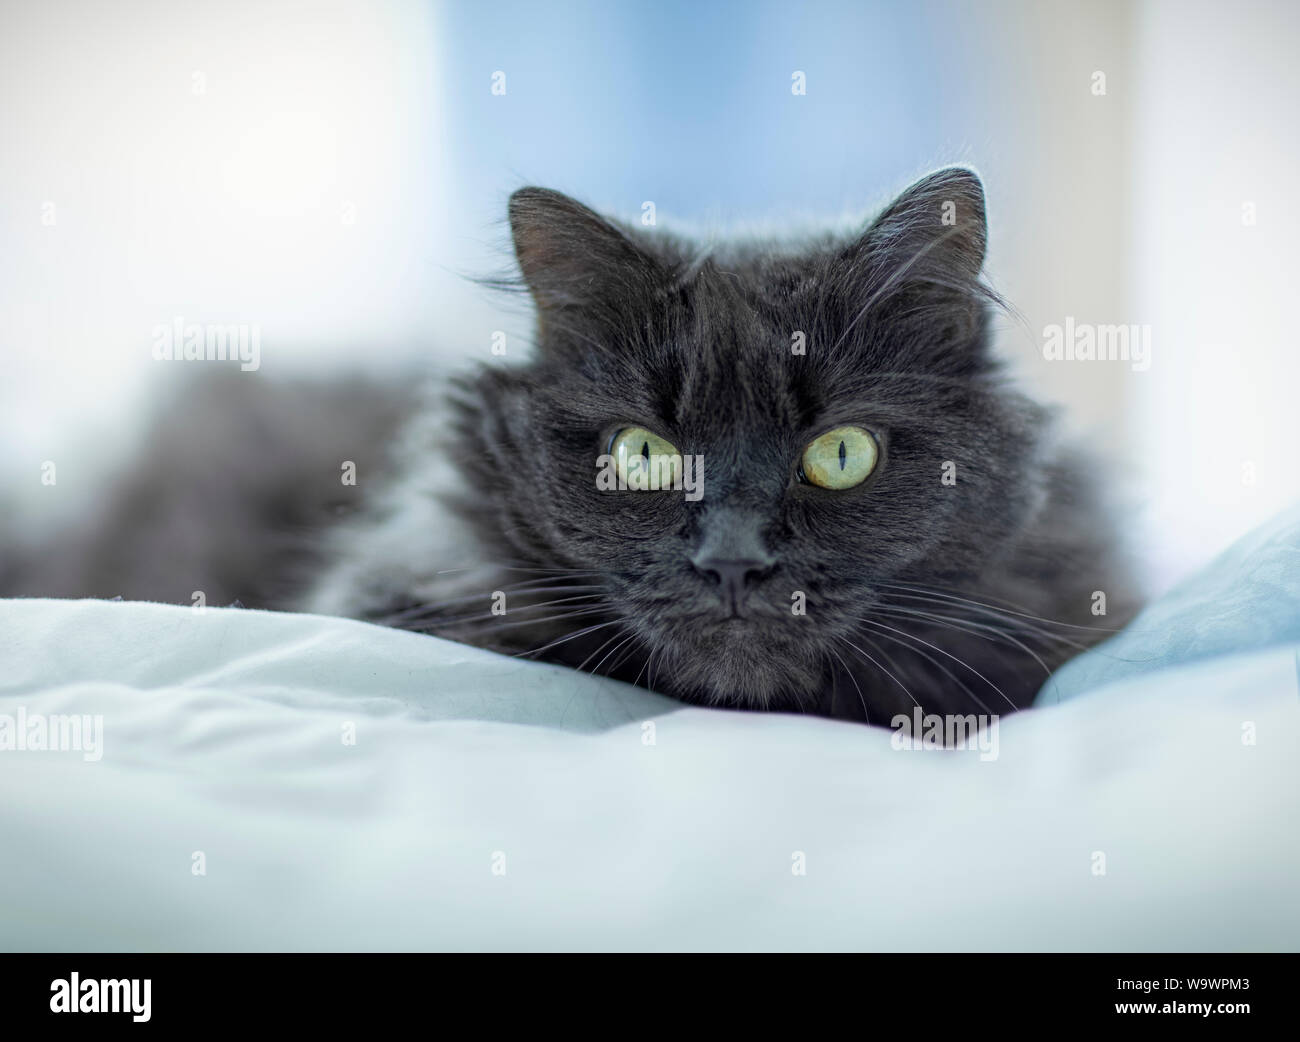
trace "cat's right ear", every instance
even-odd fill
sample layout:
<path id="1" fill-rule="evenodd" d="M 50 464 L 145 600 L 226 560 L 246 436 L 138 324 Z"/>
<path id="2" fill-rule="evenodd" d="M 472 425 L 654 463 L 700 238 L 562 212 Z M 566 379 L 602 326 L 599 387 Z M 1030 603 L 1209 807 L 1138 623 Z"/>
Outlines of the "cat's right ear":
<path id="1" fill-rule="evenodd" d="M 644 294 L 663 281 L 663 273 L 657 262 L 631 239 L 628 234 L 586 206 L 561 193 L 544 188 L 528 187 L 517 190 L 509 200 L 509 218 L 516 256 L 524 281 L 542 312 L 568 308 L 623 313 L 622 304 Z"/>

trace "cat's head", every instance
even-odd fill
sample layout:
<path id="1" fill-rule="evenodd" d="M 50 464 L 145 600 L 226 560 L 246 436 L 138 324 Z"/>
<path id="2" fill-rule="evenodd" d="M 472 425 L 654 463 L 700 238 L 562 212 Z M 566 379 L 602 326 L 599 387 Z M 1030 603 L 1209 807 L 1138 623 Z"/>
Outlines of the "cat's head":
<path id="1" fill-rule="evenodd" d="M 1038 410 L 1002 386 L 989 348 L 990 294 L 980 281 L 986 241 L 985 195 L 976 174 L 951 167 L 919 180 L 856 234 L 790 245 L 703 245 L 615 224 L 562 194 L 532 187 L 514 193 L 509 211 L 518 264 L 539 313 L 535 356 L 528 366 L 489 370 L 476 381 L 460 427 L 462 464 L 506 555 L 541 565 L 594 572 L 611 611 L 657 655 L 657 671 L 683 699 L 763 706 L 788 705 L 821 686 L 829 664 L 879 597 L 879 584 L 899 579 L 934 582 L 979 573 L 1021 525 L 1035 501 Z M 699 458 L 701 488 L 637 489 L 646 456 Z"/>

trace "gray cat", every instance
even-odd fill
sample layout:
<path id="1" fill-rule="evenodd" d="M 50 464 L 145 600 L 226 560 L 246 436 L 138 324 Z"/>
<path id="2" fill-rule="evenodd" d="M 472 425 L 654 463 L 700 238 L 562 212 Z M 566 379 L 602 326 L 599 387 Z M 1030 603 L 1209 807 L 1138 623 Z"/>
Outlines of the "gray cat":
<path id="1" fill-rule="evenodd" d="M 511 197 L 509 214 L 521 279 L 537 308 L 536 353 L 526 366 L 485 368 L 458 379 L 448 400 L 431 404 L 394 387 L 208 388 L 184 407 L 191 426 L 207 407 L 229 432 L 198 455 L 171 446 L 54 562 L 6 577 L 9 591 L 182 599 L 204 582 L 211 598 L 362 618 L 622 678 L 694 703 L 813 712 L 883 724 L 900 712 L 1003 714 L 1028 704 L 1050 670 L 1126 621 L 1134 608 L 1113 526 L 1084 463 L 1052 440 L 1048 412 L 1009 386 L 991 350 L 990 316 L 1001 304 L 980 280 L 987 239 L 983 189 L 973 171 L 949 167 L 914 183 L 860 234 L 788 245 L 709 247 L 614 223 L 560 193 L 526 187 Z M 340 486 L 339 461 L 359 459 L 385 479 Z M 1107 615 L 1093 615 L 1097 592 L 1106 595 Z"/>

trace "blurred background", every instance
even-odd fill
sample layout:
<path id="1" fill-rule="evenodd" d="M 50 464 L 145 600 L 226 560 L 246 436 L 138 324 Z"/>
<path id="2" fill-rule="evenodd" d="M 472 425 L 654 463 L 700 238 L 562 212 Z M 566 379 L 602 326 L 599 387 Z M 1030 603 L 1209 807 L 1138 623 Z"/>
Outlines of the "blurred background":
<path id="1" fill-rule="evenodd" d="M 529 316 L 464 279 L 499 269 L 509 256 L 502 216 L 509 192 L 527 182 L 552 186 L 630 220 L 652 201 L 659 223 L 713 236 L 735 229 L 782 231 L 860 220 L 926 169 L 960 160 L 985 176 L 991 215 L 990 279 L 1021 315 L 1001 321 L 1001 347 L 1024 384 L 1064 406 L 1073 432 L 1106 454 L 1152 589 L 1167 585 L 1300 496 L 1300 412 L 1290 400 L 1300 369 L 1291 313 L 1300 274 L 1297 215 L 1300 6 L 1290 2 L 825 2 L 472 2 L 85 0 L 3 1 L 0 14 L 0 482 L 6 526 L 49 526 L 57 514 L 93 515 L 96 496 L 143 438 L 145 414 L 190 374 L 153 358 L 154 327 L 173 322 L 257 325 L 262 365 L 245 379 L 489 358 L 495 331 L 507 332 L 507 356 L 523 352 Z M 1044 359 L 1044 327 L 1067 322 L 1148 326 L 1151 366 Z M 40 479 L 46 461 L 58 463 L 57 493 Z"/>

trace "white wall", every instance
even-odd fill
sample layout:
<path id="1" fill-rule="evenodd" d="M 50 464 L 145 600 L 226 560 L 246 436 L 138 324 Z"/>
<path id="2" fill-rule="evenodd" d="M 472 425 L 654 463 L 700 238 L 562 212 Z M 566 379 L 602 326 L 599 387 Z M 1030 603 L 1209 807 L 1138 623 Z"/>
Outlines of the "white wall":
<path id="1" fill-rule="evenodd" d="M 431 16 L 426 5 L 388 2 L 222 0 L 218 3 L 40 1 L 0 8 L 0 438 L 0 488 L 38 487 L 41 460 L 57 461 L 62 499 L 101 471 L 102 451 L 126 451 L 142 403 L 161 374 L 150 354 L 153 327 L 178 315 L 197 323 L 260 324 L 263 371 L 334 361 L 380 366 L 427 342 L 437 317 L 427 298 L 440 273 L 434 253 L 443 216 Z"/>
<path id="2" fill-rule="evenodd" d="M 1300 136 L 1295 132 L 1300 105 L 1300 5 L 1284 0 L 1228 4 L 1161 0 L 1140 7 L 1133 71 L 1132 299 L 1134 315 L 1153 327 L 1153 364 L 1145 379 L 1131 381 L 1129 407 L 1136 427 L 1129 451 L 1142 469 L 1141 485 L 1152 506 L 1144 521 L 1156 580 L 1168 581 L 1300 497 L 1300 344 L 1297 337 L 1296 304 L 1300 288 L 1296 192 L 1300 184 Z M 1243 223 L 1243 206 L 1255 205 L 1256 224 Z"/>

